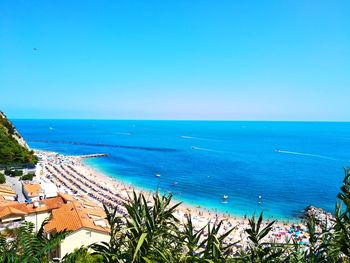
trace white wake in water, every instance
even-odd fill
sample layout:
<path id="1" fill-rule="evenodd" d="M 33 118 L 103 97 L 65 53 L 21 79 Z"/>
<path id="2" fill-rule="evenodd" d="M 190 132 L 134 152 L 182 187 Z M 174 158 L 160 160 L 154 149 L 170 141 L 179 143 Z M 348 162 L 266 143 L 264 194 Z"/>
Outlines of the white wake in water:
<path id="1" fill-rule="evenodd" d="M 202 140 L 206 140 L 206 139 L 198 137 L 188 136 L 180 136 L 181 138 L 186 139 L 193 139 Z"/>
<path id="2" fill-rule="evenodd" d="M 207 151 L 214 152 L 223 152 L 221 151 L 210 149 L 204 148 L 193 146 L 192 145 L 192 149 L 195 150 Z"/>
<path id="3" fill-rule="evenodd" d="M 190 140 L 196 140 L 211 141 L 222 141 L 221 139 L 210 137 L 199 137 L 193 136 L 181 135 L 180 138 Z"/>
<path id="4" fill-rule="evenodd" d="M 279 153 L 290 154 L 296 155 L 307 156 L 312 157 L 325 159 L 329 160 L 338 161 L 344 161 L 342 160 L 326 156 L 313 154 L 308 153 L 304 153 L 289 151 L 281 150 L 277 150 L 275 151 Z"/>
<path id="5" fill-rule="evenodd" d="M 123 132 L 116 132 L 113 134 L 120 135 L 131 136 L 131 133 Z"/>

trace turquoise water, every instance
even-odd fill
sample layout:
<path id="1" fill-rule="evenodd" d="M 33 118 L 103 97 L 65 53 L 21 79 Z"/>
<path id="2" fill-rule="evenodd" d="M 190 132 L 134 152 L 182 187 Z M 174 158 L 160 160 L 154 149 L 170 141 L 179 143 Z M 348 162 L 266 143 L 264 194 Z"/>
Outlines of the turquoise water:
<path id="1" fill-rule="evenodd" d="M 12 120 L 32 148 L 56 151 L 66 154 L 109 153 L 107 158 L 90 159 L 88 163 L 116 178 L 143 188 L 154 190 L 158 188 L 163 192 L 171 191 L 177 199 L 196 205 L 200 205 L 239 215 L 263 211 L 269 216 L 280 218 L 292 218 L 308 205 L 315 205 L 333 212 L 337 194 L 344 175 L 343 168 L 350 165 L 350 123 L 286 122 L 219 122 L 169 121 L 108 121 L 86 120 Z M 228 203 L 223 203 L 223 195 L 229 195 Z M 261 204 L 258 203 L 261 194 Z"/>

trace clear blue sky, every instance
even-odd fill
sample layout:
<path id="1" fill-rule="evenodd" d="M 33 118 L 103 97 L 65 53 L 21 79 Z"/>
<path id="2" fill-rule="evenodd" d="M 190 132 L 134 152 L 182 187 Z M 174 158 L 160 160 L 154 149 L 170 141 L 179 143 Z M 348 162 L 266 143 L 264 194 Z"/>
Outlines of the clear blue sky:
<path id="1" fill-rule="evenodd" d="M 218 119 L 241 120 L 331 120 L 350 121 L 350 1 L 291 1 L 218 1 L 191 0 L 161 1 L 75 1 L 5 0 L 0 2 L 0 108 L 11 118 L 86 118 L 109 119 Z"/>

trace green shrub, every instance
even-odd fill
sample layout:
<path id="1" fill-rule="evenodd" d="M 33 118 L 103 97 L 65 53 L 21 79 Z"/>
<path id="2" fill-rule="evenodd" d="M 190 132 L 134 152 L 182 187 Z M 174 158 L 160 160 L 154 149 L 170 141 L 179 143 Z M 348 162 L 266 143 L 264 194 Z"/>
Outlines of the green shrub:
<path id="1" fill-rule="evenodd" d="M 24 147 L 20 145 L 17 141 L 12 135 L 14 131 L 12 125 L 6 122 L 2 123 L 0 118 L 0 164 L 37 164 L 38 158 L 34 154 L 34 152 L 30 151 Z"/>
<path id="2" fill-rule="evenodd" d="M 23 175 L 23 171 L 21 170 L 15 170 L 14 173 L 13 177 L 14 176 L 22 176 Z"/>
<path id="3" fill-rule="evenodd" d="M 21 176 L 23 175 L 23 171 L 21 170 L 5 170 L 5 174 L 12 177 L 17 176 Z"/>
<path id="4" fill-rule="evenodd" d="M 23 175 L 23 171 L 21 170 L 5 170 L 5 174 L 12 177 L 18 176 L 22 176 Z"/>
<path id="5" fill-rule="evenodd" d="M 0 184 L 2 184 L 6 182 L 6 178 L 5 178 L 4 174 L 0 173 Z"/>
<path id="6" fill-rule="evenodd" d="M 68 254 L 63 258 L 62 262 L 66 263 L 70 262 L 79 263 L 100 263 L 104 262 L 103 259 L 104 258 L 100 255 L 94 255 L 90 253 L 86 247 L 82 247 L 78 249 L 75 249 L 73 253 L 69 254 Z"/>
<path id="7" fill-rule="evenodd" d="M 21 179 L 22 180 L 31 180 L 29 181 L 33 180 L 34 174 L 35 173 L 29 173 L 27 174 L 22 176 Z"/>

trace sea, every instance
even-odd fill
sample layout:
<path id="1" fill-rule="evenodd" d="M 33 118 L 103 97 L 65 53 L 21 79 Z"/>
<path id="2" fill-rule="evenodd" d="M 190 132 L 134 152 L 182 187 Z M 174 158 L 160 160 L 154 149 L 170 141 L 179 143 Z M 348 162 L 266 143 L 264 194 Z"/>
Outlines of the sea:
<path id="1" fill-rule="evenodd" d="M 350 123 L 338 122 L 264 122 L 242 121 L 154 121 L 112 120 L 64 120 L 14 119 L 13 122 L 31 148 L 53 151 L 69 155 L 77 155 L 97 153 L 107 153 L 108 157 L 87 159 L 87 164 L 111 177 L 141 189 L 173 194 L 175 199 L 193 206 L 207 208 L 214 212 L 240 216 L 250 216 L 254 213 L 264 212 L 265 218 L 271 218 L 292 220 L 297 218 L 305 207 L 313 205 L 334 213 L 336 201 L 344 176 L 344 168 L 350 166 Z"/>

